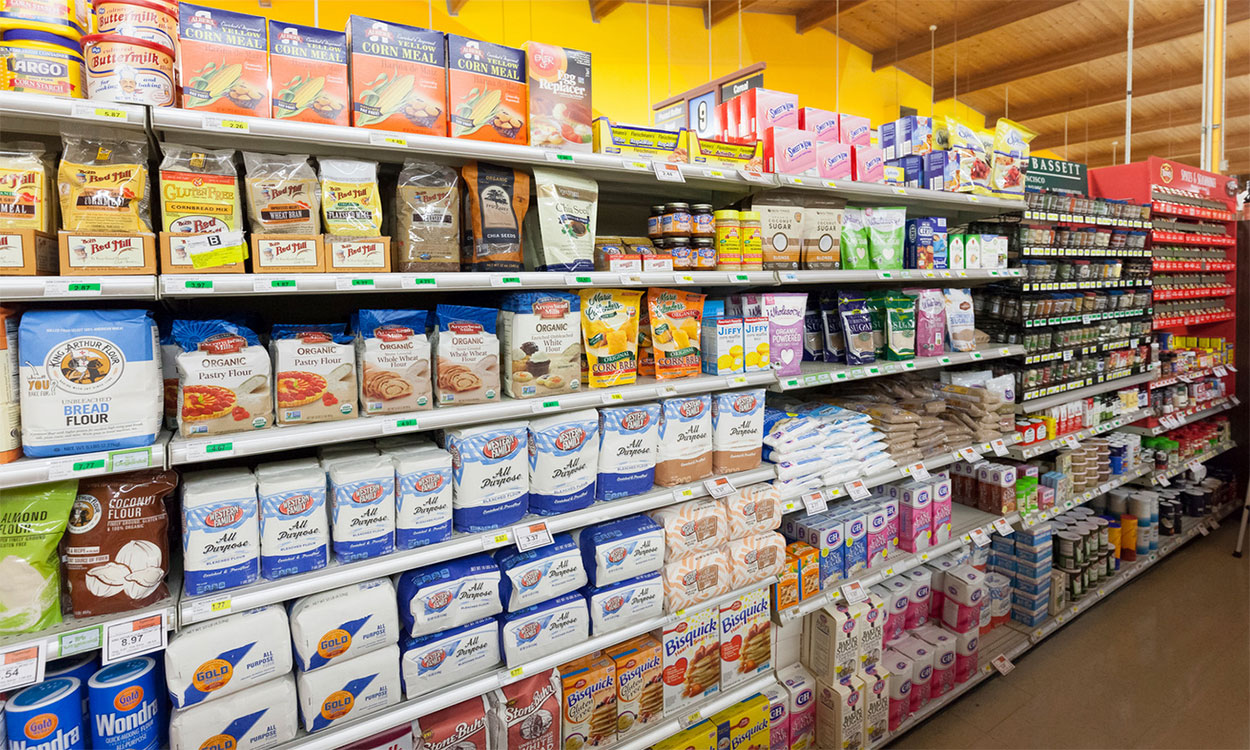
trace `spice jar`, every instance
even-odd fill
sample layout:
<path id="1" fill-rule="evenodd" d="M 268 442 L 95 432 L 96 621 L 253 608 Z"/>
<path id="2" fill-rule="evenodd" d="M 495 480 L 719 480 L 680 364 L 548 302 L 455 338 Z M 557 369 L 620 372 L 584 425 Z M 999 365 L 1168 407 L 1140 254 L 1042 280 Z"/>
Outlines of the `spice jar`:
<path id="1" fill-rule="evenodd" d="M 763 270 L 763 246 L 761 217 L 758 211 L 739 211 L 739 218 L 740 232 L 742 244 L 742 270 Z"/>
<path id="2" fill-rule="evenodd" d="M 740 270 L 742 266 L 742 248 L 740 231 L 739 212 L 731 209 L 714 211 L 715 231 L 715 246 L 718 270 Z"/>
<path id="3" fill-rule="evenodd" d="M 717 262 L 715 246 L 713 238 L 701 237 L 695 237 L 692 241 L 692 249 L 691 254 L 693 263 L 693 267 L 697 270 L 715 270 L 717 267 Z"/>
<path id="4" fill-rule="evenodd" d="M 682 237 L 688 238 L 691 234 L 692 228 L 692 219 L 689 204 L 683 203 L 670 203 L 665 205 L 661 221 L 662 236 L 673 238 Z"/>
<path id="5" fill-rule="evenodd" d="M 647 233 L 648 237 L 654 240 L 664 236 L 662 228 L 662 218 L 665 212 L 665 205 L 653 205 L 650 210 L 650 214 L 647 225 Z"/>
<path id="6" fill-rule="evenodd" d="M 715 239 L 715 228 L 713 208 L 710 204 L 693 204 L 691 208 L 692 222 L 692 237 Z"/>
<path id="7" fill-rule="evenodd" d="M 673 266 L 674 270 L 693 270 L 695 266 L 689 238 L 685 237 L 673 237 L 668 240 L 668 247 L 673 259 Z"/>

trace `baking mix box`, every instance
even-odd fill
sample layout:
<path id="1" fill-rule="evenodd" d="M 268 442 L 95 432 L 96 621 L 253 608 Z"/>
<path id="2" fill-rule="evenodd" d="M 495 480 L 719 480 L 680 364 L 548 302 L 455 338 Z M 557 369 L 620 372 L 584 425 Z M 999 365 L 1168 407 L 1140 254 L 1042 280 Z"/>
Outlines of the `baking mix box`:
<path id="1" fill-rule="evenodd" d="M 719 609 L 721 640 L 720 650 L 721 660 L 721 688 L 726 689 L 758 674 L 769 670 L 772 646 L 769 592 L 763 588 L 758 588 L 721 605 Z"/>
<path id="2" fill-rule="evenodd" d="M 180 3 L 178 7 L 179 25 L 178 79 L 180 83 L 181 105 L 184 109 L 235 115 L 269 117 L 270 100 L 267 31 L 267 22 L 264 17 L 226 11 L 211 7 Z"/>
<path id="3" fill-rule="evenodd" d="M 523 50 L 448 33 L 446 37 L 447 65 L 447 98 L 451 136 L 474 140 L 525 145 L 529 143 L 529 128 L 526 122 L 529 110 L 526 77 L 526 56 Z"/>
<path id="4" fill-rule="evenodd" d="M 593 149 L 591 53 L 528 40 L 523 46 L 525 57 L 528 89 L 529 145 L 571 151 L 589 152 Z"/>
<path id="5" fill-rule="evenodd" d="M 354 126 L 419 134 L 447 136 L 447 79 L 446 50 L 441 32 L 371 19 L 353 15 L 349 19 L 347 30 L 350 59 L 352 122 Z"/>
<path id="6" fill-rule="evenodd" d="M 663 630 L 663 655 L 664 713 L 677 713 L 719 691 L 721 670 L 719 619 L 718 607 L 708 607 L 692 613 L 688 613 Z"/>
<path id="7" fill-rule="evenodd" d="M 271 113 L 272 118 L 339 125 L 350 125 L 349 93 L 347 67 L 347 33 L 279 22 L 270 20 L 269 24 L 270 80 L 272 88 Z"/>

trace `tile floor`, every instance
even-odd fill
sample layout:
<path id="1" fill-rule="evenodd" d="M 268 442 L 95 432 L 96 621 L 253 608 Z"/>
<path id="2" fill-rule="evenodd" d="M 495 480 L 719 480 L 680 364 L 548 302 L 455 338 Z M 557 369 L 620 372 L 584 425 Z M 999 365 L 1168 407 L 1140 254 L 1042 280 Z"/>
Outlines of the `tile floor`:
<path id="1" fill-rule="evenodd" d="M 1238 560 L 1232 557 L 1240 513 L 1228 517 L 1219 529 L 1186 545 L 1020 658 L 1008 676 L 994 676 L 925 723 L 890 745 L 894 748 L 938 749 L 1129 748 L 1250 748 L 1250 552 Z"/>

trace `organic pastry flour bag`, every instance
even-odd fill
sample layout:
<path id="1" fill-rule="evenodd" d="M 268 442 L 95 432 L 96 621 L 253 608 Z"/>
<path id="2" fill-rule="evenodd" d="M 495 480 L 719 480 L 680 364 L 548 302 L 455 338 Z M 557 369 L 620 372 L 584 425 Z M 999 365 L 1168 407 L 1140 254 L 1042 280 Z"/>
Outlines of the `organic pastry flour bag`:
<path id="1" fill-rule="evenodd" d="M 357 417 L 356 402 L 357 393 L 355 348 L 344 324 L 312 325 L 278 325 L 273 326 L 270 335 L 271 356 L 274 361 L 278 424 L 310 423 L 353 418 Z"/>
<path id="2" fill-rule="evenodd" d="M 273 404 L 270 357 L 254 332 L 244 326 L 225 320 L 174 320 L 173 335 L 183 352 L 177 356 L 179 378 L 179 431 L 184 436 L 205 436 L 267 428 L 273 423 Z"/>
<path id="3" fill-rule="evenodd" d="M 148 311 L 123 310 L 32 310 L 22 315 L 18 337 L 22 442 L 25 455 L 34 458 L 151 446 L 161 426 L 163 389 L 157 328 Z"/>

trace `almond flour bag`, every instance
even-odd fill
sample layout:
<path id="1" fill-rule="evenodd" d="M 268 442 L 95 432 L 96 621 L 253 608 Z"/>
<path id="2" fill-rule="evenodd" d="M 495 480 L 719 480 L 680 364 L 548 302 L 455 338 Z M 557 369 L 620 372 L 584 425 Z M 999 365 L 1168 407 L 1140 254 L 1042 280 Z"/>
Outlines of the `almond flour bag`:
<path id="1" fill-rule="evenodd" d="M 432 409 L 430 342 L 426 334 L 427 313 L 423 310 L 360 310 L 356 316 L 352 326 L 355 332 L 361 408 L 366 415 L 399 413 Z"/>
<path id="2" fill-rule="evenodd" d="M 697 376 L 701 371 L 700 335 L 702 324 L 704 295 L 669 289 L 652 288 L 647 291 L 647 309 L 650 322 L 651 340 L 655 358 L 655 377 L 660 380 Z"/>
<path id="3" fill-rule="evenodd" d="M 443 272 L 455 272 L 460 270 L 460 203 L 459 178 L 455 170 L 440 165 L 412 160 L 406 160 L 399 175 L 396 193 L 395 236 L 399 271 L 408 273 Z"/>
<path id="4" fill-rule="evenodd" d="M 381 235 L 382 211 L 377 176 L 377 163 L 372 161 L 324 158 L 319 160 L 322 210 L 326 232 L 331 235 L 342 236 L 375 237 Z"/>
<path id="5" fill-rule="evenodd" d="M 347 334 L 345 324 L 325 325 L 274 325 L 270 335 L 270 348 L 275 370 L 275 389 L 278 424 L 310 423 L 355 418 L 357 389 L 355 351 L 352 337 Z"/>
<path id="6" fill-rule="evenodd" d="M 268 428 L 273 424 L 273 397 L 270 376 L 270 357 L 254 332 L 244 326 L 225 320 L 174 320 L 172 333 L 182 350 L 177 359 L 179 378 L 179 430 L 184 437 L 214 435 Z"/>
<path id="7" fill-rule="evenodd" d="M 320 233 L 320 187 L 317 174 L 309 162 L 309 156 L 300 154 L 282 155 L 243 152 L 243 158 L 246 171 L 245 183 L 252 231 L 256 233 L 308 235 Z"/>
<path id="8" fill-rule="evenodd" d="M 638 362 L 639 310 L 642 292 L 610 289 L 579 290 L 581 301 L 581 317 L 583 341 L 588 367 L 589 384 L 592 389 L 632 384 L 636 381 Z"/>
<path id="9" fill-rule="evenodd" d="M 522 271 L 522 222 L 529 205 L 530 179 L 528 175 L 518 171 L 486 164 L 470 163 L 461 168 L 467 191 L 467 199 L 464 206 L 466 217 L 462 247 L 462 264 L 465 270 L 478 271 Z"/>
<path id="10" fill-rule="evenodd" d="M 491 402 L 500 400 L 499 357 L 499 341 L 496 335 L 498 310 L 454 305 L 438 305 L 435 312 L 435 327 L 431 340 L 434 357 L 434 392 L 440 405 Z"/>
<path id="11" fill-rule="evenodd" d="M 48 628 L 61 622 L 60 597 L 60 563 L 57 553 L 57 546 L 64 532 L 75 501 L 77 483 L 74 479 L 7 489 L 0 495 L 0 538 L 4 538 L 4 550 L 0 560 L 0 635 L 29 632 Z"/>
<path id="12" fill-rule="evenodd" d="M 147 155 L 147 143 L 139 136 L 108 128 L 93 128 L 90 135 L 67 132 L 62 133 L 63 151 L 58 173 L 58 178 L 63 230 L 79 232 L 150 232 Z"/>

